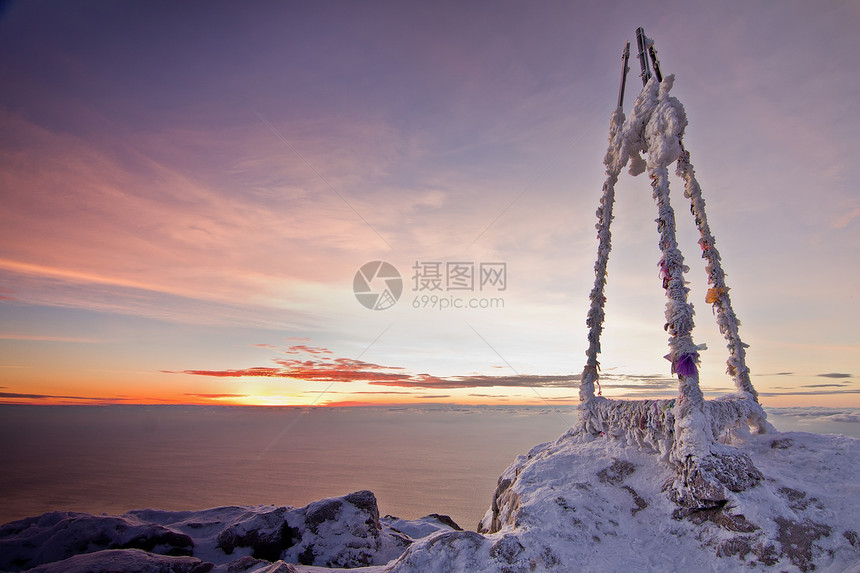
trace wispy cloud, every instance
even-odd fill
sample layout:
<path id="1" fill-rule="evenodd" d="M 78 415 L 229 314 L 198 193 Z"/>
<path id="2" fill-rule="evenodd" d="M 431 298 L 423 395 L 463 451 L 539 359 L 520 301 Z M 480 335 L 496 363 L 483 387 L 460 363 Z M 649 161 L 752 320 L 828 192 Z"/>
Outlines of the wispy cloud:
<path id="1" fill-rule="evenodd" d="M 81 343 L 95 344 L 109 342 L 107 339 L 98 339 L 82 337 L 67 337 L 40 335 L 31 335 L 8 333 L 0 333 L 0 339 L 7 340 L 29 341 L 40 342 L 58 342 Z"/>
<path id="2" fill-rule="evenodd" d="M 53 400 L 57 399 L 92 402 L 102 402 L 109 403 L 125 401 L 127 399 L 114 397 L 113 398 L 97 397 L 70 396 L 62 395 L 39 394 L 4 392 L 0 392 L 0 399 L 14 399 L 37 400 Z"/>
<path id="3" fill-rule="evenodd" d="M 405 395 L 414 396 L 415 394 L 411 392 L 405 391 L 354 391 L 350 394 L 365 395 L 363 394 L 372 395 Z"/>
<path id="4" fill-rule="evenodd" d="M 260 138 L 248 132 L 230 139 L 253 147 L 235 150 L 239 156 L 266 157 L 269 164 L 281 166 L 260 197 L 245 182 L 223 188 L 215 181 L 187 175 L 189 149 L 163 153 L 170 142 L 199 143 L 213 140 L 212 133 L 187 133 L 182 137 L 149 141 L 144 134 L 106 135 L 84 139 L 67 132 L 55 132 L 0 107 L 0 123 L 5 134 L 0 155 L 4 194 L 0 269 L 12 278 L 0 293 L 2 299 L 57 306 L 87 307 L 97 303 L 65 286 L 109 289 L 130 314 L 138 314 L 145 305 L 132 290 L 237 306 L 252 304 L 300 305 L 314 291 L 306 285 L 326 284 L 345 276 L 360 255 L 343 262 L 343 255 L 368 248 L 359 238 L 369 231 L 336 197 L 322 197 L 313 192 L 313 173 L 299 180 L 284 164 L 283 151 L 270 141 L 261 149 Z M 357 173 L 363 163 L 356 145 L 349 161 L 338 165 L 338 173 Z M 179 155 L 188 160 L 183 169 L 177 167 Z M 404 194 L 399 201 L 409 202 L 409 196 Z M 146 301 L 155 308 L 159 300 Z M 259 130 L 257 124 L 245 130 Z"/>
<path id="5" fill-rule="evenodd" d="M 833 390 L 803 391 L 799 390 L 794 391 L 790 389 L 786 391 L 780 392 L 760 391 L 758 395 L 768 397 L 788 396 L 805 395 L 811 396 L 826 395 L 851 394 L 860 394 L 860 389 L 850 388 L 843 388 L 845 389 Z"/>
<path id="6" fill-rule="evenodd" d="M 795 407 L 773 408 L 768 407 L 766 410 L 769 414 L 773 414 L 779 416 L 788 416 L 820 421 L 830 421 L 854 423 L 860 423 L 860 408 L 834 408 L 812 407 Z"/>
<path id="7" fill-rule="evenodd" d="M 179 373 L 195 375 L 228 378 L 253 377 L 284 377 L 282 369 L 267 367 L 254 367 L 250 368 L 237 370 L 195 370 L 173 371 L 162 370 L 165 373 Z"/>
<path id="8" fill-rule="evenodd" d="M 860 219 L 860 207 L 858 207 L 845 213 L 840 216 L 833 222 L 832 226 L 837 229 L 843 229 L 847 227 L 852 224 L 855 220 Z"/>
<path id="9" fill-rule="evenodd" d="M 285 350 L 285 354 L 310 354 L 314 355 L 327 354 L 332 354 L 331 350 L 324 348 L 311 347 L 306 345 L 294 345 Z"/>
<path id="10" fill-rule="evenodd" d="M 424 373 L 415 374 L 404 372 L 403 368 L 383 366 L 352 359 L 338 358 L 328 362 L 307 360 L 303 361 L 276 360 L 283 367 L 258 367 L 230 370 L 198 370 L 166 371 L 162 372 L 228 378 L 256 377 L 287 378 L 297 380 L 332 383 L 337 382 L 365 382 L 371 385 L 423 389 L 447 389 L 493 387 L 567 387 L 578 386 L 579 375 L 566 375 L 558 376 L 536 375 L 440 377 Z"/>
<path id="11" fill-rule="evenodd" d="M 379 404 L 372 402 L 352 400 L 333 400 L 331 401 L 325 401 L 322 405 L 335 408 L 340 407 L 351 407 L 374 406 L 378 406 Z"/>
<path id="12" fill-rule="evenodd" d="M 244 398 L 248 396 L 247 394 L 216 393 L 186 393 L 183 395 L 187 396 L 203 398 L 210 399 L 223 399 Z"/>
<path id="13" fill-rule="evenodd" d="M 149 282 L 127 279 L 90 272 L 85 272 L 77 270 L 0 258 L 0 269 L 20 274 L 41 276 L 78 283 L 91 283 L 154 291 L 183 296 L 191 294 L 187 289 L 176 289 Z"/>
<path id="14" fill-rule="evenodd" d="M 843 373 L 824 373 L 822 374 L 821 374 L 816 375 L 820 377 L 833 378 L 851 378 L 852 376 L 851 374 Z"/>

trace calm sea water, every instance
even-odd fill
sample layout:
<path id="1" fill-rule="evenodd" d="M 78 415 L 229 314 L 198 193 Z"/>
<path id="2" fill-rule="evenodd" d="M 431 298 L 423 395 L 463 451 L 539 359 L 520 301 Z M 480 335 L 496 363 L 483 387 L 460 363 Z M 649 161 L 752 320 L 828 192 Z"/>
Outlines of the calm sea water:
<path id="1" fill-rule="evenodd" d="M 490 504 L 498 476 L 517 456 L 539 443 L 555 439 L 576 422 L 575 407 L 465 407 L 436 405 L 413 407 L 321 408 L 317 409 L 183 406 L 0 406 L 0 523 L 53 510 L 65 510 L 120 514 L 138 508 L 199 509 L 223 505 L 285 504 L 299 506 L 323 498 L 368 488 L 377 495 L 381 513 L 412 519 L 431 513 L 445 513 L 466 529 L 474 529 Z M 779 429 L 843 433 L 860 437 L 860 423 L 810 415 L 806 409 L 801 417 L 782 410 L 769 418 Z"/>

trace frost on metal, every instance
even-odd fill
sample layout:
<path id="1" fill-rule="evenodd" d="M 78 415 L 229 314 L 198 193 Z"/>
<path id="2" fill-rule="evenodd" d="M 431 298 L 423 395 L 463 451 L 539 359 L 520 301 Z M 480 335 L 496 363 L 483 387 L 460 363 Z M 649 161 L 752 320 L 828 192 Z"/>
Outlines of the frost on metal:
<path id="1" fill-rule="evenodd" d="M 719 441 L 737 432 L 763 433 L 771 429 L 751 382 L 745 360 L 745 347 L 738 333 L 739 321 L 733 311 L 714 238 L 709 227 L 700 186 L 682 140 L 688 119 L 681 103 L 670 94 L 675 77 L 644 76 L 644 85 L 626 119 L 621 105 L 612 114 L 610 121 L 609 147 L 605 156 L 606 178 L 597 214 L 598 247 L 595 276 L 586 323 L 589 328 L 587 358 L 580 384 L 581 430 L 588 434 L 616 437 L 660 453 L 676 470 L 677 478 L 668 486 L 670 497 L 684 508 L 709 507 L 726 501 L 729 491 L 739 491 L 756 484 L 761 475 L 746 455 Z M 613 216 L 614 188 L 622 169 L 629 162 L 630 175 L 648 174 L 657 208 L 657 224 L 661 254 L 658 265 L 666 298 L 664 330 L 669 334 L 667 359 L 680 384 L 677 400 L 614 401 L 595 393 L 595 385 L 599 390 L 599 355 L 606 300 L 604 293 L 611 242 L 610 224 Z M 699 234 L 710 287 L 705 300 L 713 305 L 717 323 L 728 347 L 727 371 L 735 383 L 737 393 L 706 402 L 699 384 L 699 349 L 693 340 L 694 309 L 687 299 L 689 289 L 684 277 L 689 270 L 676 240 L 675 214 L 669 196 L 669 165 L 676 161 L 675 174 L 682 179 Z"/>

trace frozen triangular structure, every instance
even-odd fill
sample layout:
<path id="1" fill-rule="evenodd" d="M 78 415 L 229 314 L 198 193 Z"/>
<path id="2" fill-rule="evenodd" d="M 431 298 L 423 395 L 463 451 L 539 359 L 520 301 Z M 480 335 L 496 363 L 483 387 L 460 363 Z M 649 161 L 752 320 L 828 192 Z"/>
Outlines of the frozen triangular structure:
<path id="1" fill-rule="evenodd" d="M 733 431 L 765 432 L 771 429 L 751 382 L 745 360 L 745 346 L 738 335 L 738 321 L 732 309 L 719 254 L 706 217 L 704 200 L 682 140 L 687 121 L 683 105 L 670 94 L 675 76 L 662 77 L 653 46 L 640 27 L 637 33 L 644 86 L 635 101 L 630 115 L 626 120 L 622 105 L 629 49 L 625 48 L 619 104 L 611 116 L 608 150 L 604 160 L 607 175 L 597 214 L 598 248 L 595 283 L 590 295 L 591 303 L 586 322 L 589 328 L 587 359 L 580 382 L 581 426 L 586 433 L 623 436 L 644 447 L 655 449 L 677 467 L 677 478 L 669 491 L 683 508 L 699 508 L 722 504 L 727 498 L 727 489 L 738 492 L 753 485 L 762 477 L 747 455 L 720 443 L 720 438 Z M 668 359 L 679 381 L 679 397 L 675 400 L 611 400 L 594 393 L 599 377 L 600 336 L 604 319 L 604 291 L 611 240 L 611 225 L 615 183 L 629 159 L 631 176 L 647 172 L 658 208 L 657 222 L 661 252 L 660 273 L 667 298 L 665 330 L 670 334 Z M 692 338 L 694 310 L 687 297 L 684 275 L 689 270 L 675 239 L 675 215 L 669 199 L 668 166 L 676 161 L 676 173 L 685 183 L 685 194 L 700 234 L 699 242 L 706 260 L 710 287 L 706 300 L 714 305 L 715 314 L 729 351 L 728 369 L 738 393 L 706 402 L 699 385 L 698 350 Z M 649 55 L 655 67 L 653 76 L 647 64 Z"/>

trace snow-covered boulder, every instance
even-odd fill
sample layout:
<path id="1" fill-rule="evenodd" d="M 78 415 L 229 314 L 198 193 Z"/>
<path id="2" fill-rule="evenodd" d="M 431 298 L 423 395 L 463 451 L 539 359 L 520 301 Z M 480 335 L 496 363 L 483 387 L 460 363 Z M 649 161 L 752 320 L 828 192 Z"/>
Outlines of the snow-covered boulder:
<path id="1" fill-rule="evenodd" d="M 253 557 L 273 561 L 282 559 L 287 562 L 328 567 L 352 568 L 370 565 L 381 565 L 398 556 L 413 540 L 380 522 L 378 507 L 374 494 L 369 491 L 360 491 L 345 496 L 317 501 L 299 509 L 280 507 L 250 509 L 217 535 L 217 548 L 229 556 L 238 548 L 249 548 Z"/>
<path id="2" fill-rule="evenodd" d="M 576 571 L 611 572 L 625 570 L 650 572 L 697 570 L 731 572 L 744 569 L 766 571 L 860 571 L 860 488 L 855 477 L 860 474 L 860 439 L 800 433 L 753 435 L 731 444 L 749 456 L 764 476 L 757 485 L 733 493 L 723 506 L 697 511 L 679 511 L 668 492 L 676 470 L 656 453 L 627 443 L 622 439 L 598 438 L 572 431 L 555 442 L 542 444 L 519 458 L 500 477 L 491 508 L 480 525 L 483 535 L 461 532 L 442 533 L 414 544 L 385 571 L 389 573 Z"/>
<path id="3" fill-rule="evenodd" d="M 380 522 L 379 513 L 375 496 L 371 491 L 360 491 L 341 498 L 333 498 L 314 502 L 303 508 L 286 513 L 286 522 L 290 537 L 288 546 L 283 554 L 284 561 L 329 567 L 351 568 L 369 565 L 382 565 L 399 556 L 412 540 Z"/>
<path id="4" fill-rule="evenodd" d="M 179 556 L 192 554 L 193 541 L 190 537 L 157 524 L 142 522 L 134 517 L 96 516 L 83 513 L 57 511 L 0 525 L 0 571 L 16 571 L 30 569 L 36 566 L 66 559 L 75 555 L 107 549 L 122 549 L 133 548 L 160 554 Z"/>
<path id="5" fill-rule="evenodd" d="M 192 557 L 176 557 L 150 553 L 137 549 L 112 549 L 77 555 L 69 558 L 29 569 L 27 573 L 207 573 L 214 568 L 214 564 Z"/>
<path id="6" fill-rule="evenodd" d="M 380 519 L 382 523 L 398 532 L 407 536 L 414 540 L 424 538 L 438 533 L 450 531 L 460 531 L 463 529 L 448 516 L 434 513 L 419 519 L 411 520 L 402 519 L 388 515 Z"/>

